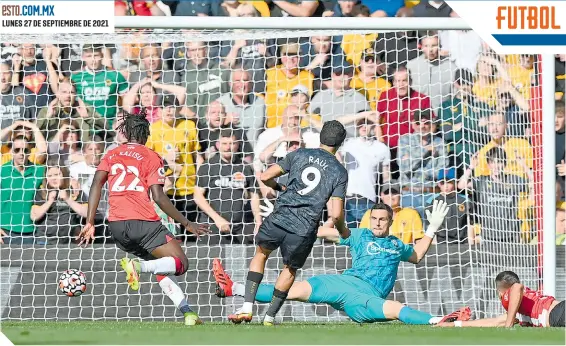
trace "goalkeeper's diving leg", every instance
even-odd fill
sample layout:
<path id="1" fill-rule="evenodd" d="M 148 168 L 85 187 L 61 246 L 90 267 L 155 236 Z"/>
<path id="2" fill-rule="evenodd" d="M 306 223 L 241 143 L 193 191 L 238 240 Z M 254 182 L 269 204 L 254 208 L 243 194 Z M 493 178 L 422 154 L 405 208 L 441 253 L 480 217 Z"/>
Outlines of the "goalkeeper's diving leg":
<path id="1" fill-rule="evenodd" d="M 468 321 L 472 312 L 467 306 L 443 317 L 435 317 L 428 313 L 416 310 L 406 306 L 399 302 L 385 299 L 379 296 L 354 277 L 343 275 L 322 275 L 313 277 L 306 281 L 295 282 L 288 293 L 287 300 L 299 301 L 309 303 L 326 303 L 338 310 L 342 310 L 354 321 L 360 323 L 370 323 L 397 320 L 407 324 L 418 325 L 427 325 L 453 321 Z M 219 259 L 214 259 L 213 264 L 213 272 L 216 282 L 216 295 L 221 298 L 233 296 L 245 296 L 245 285 L 231 280 L 230 276 L 224 271 Z M 267 303 L 271 302 L 274 290 L 274 284 L 260 284 L 255 297 L 256 301 L 262 303 Z"/>

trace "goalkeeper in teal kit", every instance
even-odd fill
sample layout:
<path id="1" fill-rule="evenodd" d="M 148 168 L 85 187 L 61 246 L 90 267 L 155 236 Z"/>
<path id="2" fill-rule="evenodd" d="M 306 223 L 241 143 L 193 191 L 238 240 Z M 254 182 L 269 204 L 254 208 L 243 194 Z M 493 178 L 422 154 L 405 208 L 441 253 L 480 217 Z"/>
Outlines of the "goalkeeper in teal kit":
<path id="1" fill-rule="evenodd" d="M 342 238 L 334 228 L 320 227 L 318 233 L 318 237 L 349 247 L 353 262 L 352 267 L 341 274 L 333 275 L 319 275 L 302 282 L 294 282 L 286 299 L 310 303 L 324 303 L 344 312 L 354 321 L 360 323 L 382 322 L 392 320 L 399 320 L 408 324 L 422 325 L 461 320 L 469 320 L 471 310 L 467 307 L 443 317 L 436 317 L 403 305 L 399 302 L 385 299 L 393 289 L 400 261 L 418 264 L 428 250 L 437 231 L 444 221 L 448 208 L 444 201 L 435 201 L 431 212 L 427 210 L 427 218 L 429 225 L 424 237 L 414 246 L 404 244 L 397 238 L 388 234 L 392 222 L 393 210 L 386 204 L 378 203 L 372 208 L 370 216 L 370 229 L 364 228 L 347 230 Z M 223 268 L 219 260 L 215 259 L 213 263 L 213 270 L 217 286 L 216 293 L 219 297 L 244 296 L 244 284 L 233 282 Z M 256 295 L 256 302 L 267 303 L 271 301 L 274 288 L 273 284 L 261 284 Z"/>

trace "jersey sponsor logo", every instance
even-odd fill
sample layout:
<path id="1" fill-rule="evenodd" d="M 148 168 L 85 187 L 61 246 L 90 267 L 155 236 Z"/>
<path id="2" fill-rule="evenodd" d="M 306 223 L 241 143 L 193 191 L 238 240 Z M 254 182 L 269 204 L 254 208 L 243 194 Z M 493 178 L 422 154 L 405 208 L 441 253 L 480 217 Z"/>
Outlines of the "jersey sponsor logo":
<path id="1" fill-rule="evenodd" d="M 209 77 L 210 81 L 207 82 L 199 85 L 198 88 L 200 93 L 202 93 L 210 91 L 221 87 L 221 80 L 220 76 L 212 75 L 207 76 Z"/>
<path id="2" fill-rule="evenodd" d="M 369 242 L 366 248 L 368 254 L 373 255 L 377 255 L 383 252 L 394 255 L 399 255 L 400 253 L 398 250 L 394 249 L 385 248 L 381 247 L 378 243 L 374 242 Z"/>
<path id="3" fill-rule="evenodd" d="M 105 86 L 103 87 L 86 87 L 84 90 L 84 99 L 87 101 L 106 101 L 108 98 L 110 94 L 110 87 Z"/>
<path id="4" fill-rule="evenodd" d="M 3 119 L 14 119 L 20 117 L 21 113 L 22 107 L 18 105 L 10 105 L 6 106 L 4 105 L 0 105 L 0 118 Z"/>
<path id="5" fill-rule="evenodd" d="M 245 188 L 245 179 L 241 181 L 235 181 L 230 177 L 219 177 L 221 178 L 215 180 L 214 183 L 215 186 L 220 187 L 236 189 L 241 189 Z"/>

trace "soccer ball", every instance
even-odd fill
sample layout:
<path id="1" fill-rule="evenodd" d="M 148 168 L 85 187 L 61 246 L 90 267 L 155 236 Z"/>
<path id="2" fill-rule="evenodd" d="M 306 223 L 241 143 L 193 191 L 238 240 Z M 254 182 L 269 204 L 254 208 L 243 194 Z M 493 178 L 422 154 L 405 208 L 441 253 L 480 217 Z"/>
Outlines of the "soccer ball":
<path id="1" fill-rule="evenodd" d="M 73 269 L 68 269 L 61 274 L 59 278 L 59 287 L 60 291 L 70 297 L 76 297 L 82 295 L 86 290 L 86 277 L 84 273 L 79 270 Z"/>

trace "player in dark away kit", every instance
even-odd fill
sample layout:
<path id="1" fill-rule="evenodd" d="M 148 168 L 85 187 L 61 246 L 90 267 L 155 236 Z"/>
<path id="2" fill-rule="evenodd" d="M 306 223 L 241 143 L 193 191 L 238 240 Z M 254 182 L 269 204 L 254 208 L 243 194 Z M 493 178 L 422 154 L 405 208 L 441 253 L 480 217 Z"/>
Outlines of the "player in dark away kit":
<path id="1" fill-rule="evenodd" d="M 274 210 L 263 222 L 256 236 L 256 253 L 250 264 L 246 282 L 245 305 L 227 318 L 234 323 L 248 322 L 252 321 L 252 310 L 258 288 L 262 280 L 266 262 L 272 251 L 280 247 L 284 266 L 276 282 L 273 297 L 264 320 L 264 325 L 273 325 L 274 317 L 282 306 L 295 279 L 297 269 L 303 266 L 313 247 L 324 208 L 329 201 L 329 218 L 325 225 L 331 227 L 336 226 L 341 235 L 348 230 L 344 226 L 343 205 L 348 179 L 347 171 L 334 156 L 346 137 L 346 131 L 343 125 L 337 121 L 330 121 L 325 123 L 320 134 L 320 147 L 315 149 L 299 149 L 288 154 L 283 160 L 267 169 L 261 176 L 263 183 L 281 193 L 276 202 Z M 279 185 L 274 179 L 278 177 L 288 173 L 288 183 L 286 187 Z"/>
<path id="2" fill-rule="evenodd" d="M 90 241 L 94 239 L 94 218 L 100 200 L 102 187 L 108 180 L 109 186 L 109 228 L 119 248 L 145 260 L 141 261 L 124 258 L 120 261 L 121 267 L 126 271 L 128 283 L 131 289 L 135 291 L 139 290 L 139 273 L 146 272 L 156 274 L 158 282 L 164 292 L 184 315 L 186 325 L 193 325 L 202 323 L 197 314 L 191 310 L 183 292 L 176 282 L 175 276 L 183 275 L 188 269 L 188 260 L 183 250 L 174 237 L 162 223 L 152 204 L 151 199 L 169 216 L 191 233 L 198 235 L 207 233 L 207 229 L 189 221 L 175 208 L 163 191 L 165 176 L 163 161 L 159 155 L 145 146 L 149 133 L 149 123 L 145 118 L 145 114 L 134 115 L 126 114 L 123 123 L 116 129 L 124 134 L 129 142 L 107 152 L 96 171 L 90 192 L 88 204 L 87 223 L 77 238 L 80 245 L 87 246 Z"/>

